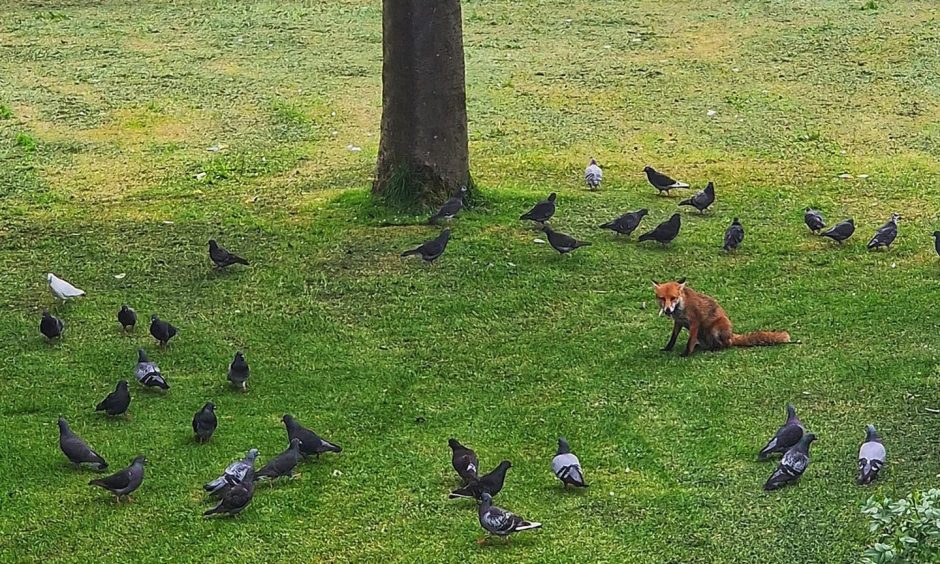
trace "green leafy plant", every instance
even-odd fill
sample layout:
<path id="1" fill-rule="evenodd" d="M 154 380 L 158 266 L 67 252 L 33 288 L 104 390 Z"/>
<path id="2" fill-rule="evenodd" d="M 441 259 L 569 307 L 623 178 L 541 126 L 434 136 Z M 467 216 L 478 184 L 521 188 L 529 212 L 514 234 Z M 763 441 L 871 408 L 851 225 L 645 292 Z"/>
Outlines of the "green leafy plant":
<path id="1" fill-rule="evenodd" d="M 886 498 L 879 502 L 872 497 L 868 499 L 862 511 L 870 520 L 869 531 L 877 535 L 876 541 L 863 553 L 863 562 L 870 564 L 878 564 L 894 562 L 936 562 L 940 557 L 940 489 L 932 489 L 925 492 L 914 492 L 905 498 L 894 500 Z"/>

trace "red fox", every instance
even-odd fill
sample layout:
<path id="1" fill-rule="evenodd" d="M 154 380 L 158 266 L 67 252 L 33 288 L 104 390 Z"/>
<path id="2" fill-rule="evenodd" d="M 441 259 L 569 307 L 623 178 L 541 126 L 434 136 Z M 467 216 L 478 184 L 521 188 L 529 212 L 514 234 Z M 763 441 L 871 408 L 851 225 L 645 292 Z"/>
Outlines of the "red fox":
<path id="1" fill-rule="evenodd" d="M 697 346 L 706 350 L 718 350 L 734 346 L 744 347 L 755 346 L 766 346 L 790 343 L 790 335 L 786 332 L 777 332 L 761 331 L 743 334 L 734 334 L 730 320 L 719 304 L 712 298 L 686 287 L 685 277 L 677 281 L 661 283 L 653 281 L 654 290 L 660 306 L 660 315 L 665 314 L 674 320 L 673 332 L 668 343 L 662 350 L 672 351 L 682 327 L 689 331 L 688 343 L 682 356 L 691 355 Z"/>

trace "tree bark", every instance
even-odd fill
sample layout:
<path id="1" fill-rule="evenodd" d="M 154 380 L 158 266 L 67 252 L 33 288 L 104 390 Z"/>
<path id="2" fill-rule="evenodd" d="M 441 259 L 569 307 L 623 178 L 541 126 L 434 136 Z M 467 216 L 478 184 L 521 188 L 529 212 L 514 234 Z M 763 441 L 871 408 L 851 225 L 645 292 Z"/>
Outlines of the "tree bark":
<path id="1" fill-rule="evenodd" d="M 441 202 L 462 186 L 470 185 L 464 61 L 460 0 L 383 0 L 383 106 L 379 152 L 373 193 L 394 205 L 429 205 Z"/>

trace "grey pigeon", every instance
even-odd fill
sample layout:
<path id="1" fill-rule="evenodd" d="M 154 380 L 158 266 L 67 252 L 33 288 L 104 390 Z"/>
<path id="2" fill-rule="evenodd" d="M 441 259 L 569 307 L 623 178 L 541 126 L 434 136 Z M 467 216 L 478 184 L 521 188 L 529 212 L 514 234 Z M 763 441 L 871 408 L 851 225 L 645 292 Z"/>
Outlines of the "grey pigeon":
<path id="1" fill-rule="evenodd" d="M 128 382 L 123 379 L 118 382 L 114 391 L 96 405 L 96 411 L 103 411 L 109 416 L 116 416 L 126 414 L 128 408 L 131 400 L 128 388 Z"/>
<path id="2" fill-rule="evenodd" d="M 89 465 L 100 471 L 105 470 L 108 466 L 107 462 L 96 452 L 90 448 L 88 444 L 78 436 L 72 432 L 67 422 L 63 417 L 58 418 L 59 436 L 59 445 L 61 450 L 69 460 L 73 464 L 77 466 L 85 465 Z"/>
<path id="3" fill-rule="evenodd" d="M 598 226 L 602 229 L 609 229 L 619 234 L 630 236 L 637 228 L 642 220 L 648 213 L 648 209 L 640 209 L 640 210 L 625 213 L 614 220 Z"/>
<path id="4" fill-rule="evenodd" d="M 566 488 L 569 485 L 585 488 L 589 486 L 585 483 L 583 472 L 578 457 L 571 452 L 568 442 L 563 438 L 558 438 L 558 449 L 556 455 L 552 460 L 552 469 L 557 478 L 561 481 Z"/>
<path id="5" fill-rule="evenodd" d="M 118 320 L 125 332 L 135 327 L 137 320 L 136 312 L 127 305 L 122 305 L 117 315 Z"/>
<path id="6" fill-rule="evenodd" d="M 820 211 L 810 208 L 805 208 L 804 221 L 807 226 L 813 233 L 817 234 L 826 227 L 824 219 Z"/>
<path id="7" fill-rule="evenodd" d="M 202 443 L 209 441 L 216 429 L 218 424 L 217 417 L 214 411 L 216 405 L 211 402 L 207 402 L 202 409 L 195 413 L 192 422 L 193 433 L 197 442 Z"/>
<path id="8" fill-rule="evenodd" d="M 492 496 L 486 493 L 481 496 L 481 501 L 478 510 L 478 518 L 481 525 L 488 533 L 502 537 L 506 537 L 513 533 L 526 530 L 536 529 L 542 527 L 541 523 L 528 521 L 504 509 L 492 505 Z"/>
<path id="9" fill-rule="evenodd" d="M 779 489 L 787 485 L 794 483 L 800 479 L 808 466 L 810 461 L 809 451 L 810 443 L 816 439 L 815 435 L 811 433 L 805 433 L 798 443 L 787 451 L 782 458 L 778 466 L 764 485 L 764 490 L 769 491 Z"/>
<path id="10" fill-rule="evenodd" d="M 556 205 L 555 203 L 557 195 L 553 192 L 546 199 L 539 202 L 528 211 L 520 216 L 520 220 L 529 220 L 543 224 L 549 220 L 554 214 L 556 210 Z"/>
<path id="11" fill-rule="evenodd" d="M 867 245 L 868 250 L 883 248 L 888 249 L 898 235 L 898 227 L 897 223 L 900 218 L 900 214 L 893 213 L 890 219 L 878 229 L 873 237 Z"/>
<path id="12" fill-rule="evenodd" d="M 832 239 L 841 245 L 843 241 L 851 237 L 855 230 L 854 219 L 848 219 L 839 223 L 828 230 L 821 232 L 820 235 Z"/>
<path id="13" fill-rule="evenodd" d="M 135 368 L 135 379 L 142 385 L 146 387 L 157 387 L 165 390 L 170 388 L 168 384 L 162 375 L 158 366 L 149 360 L 144 349 L 138 349 L 138 362 Z"/>
<path id="14" fill-rule="evenodd" d="M 744 230 L 739 221 L 739 218 L 735 217 L 730 225 L 725 232 L 723 248 L 726 252 L 735 251 L 743 241 L 745 235 Z"/>
<path id="15" fill-rule="evenodd" d="M 694 207 L 702 214 L 715 200 L 715 194 L 713 182 L 709 182 L 703 190 L 697 193 L 691 198 L 681 201 L 678 205 L 682 206 L 686 205 Z"/>
<path id="16" fill-rule="evenodd" d="M 771 453 L 784 453 L 797 444 L 804 434 L 805 430 L 799 418 L 797 417 L 795 407 L 791 404 L 787 404 L 786 408 L 787 414 L 787 418 L 784 424 L 778 428 L 775 434 L 761 450 L 758 454 L 758 460 L 765 460 Z"/>
<path id="17" fill-rule="evenodd" d="M 245 259 L 237 255 L 230 252 L 223 247 L 222 247 L 214 240 L 209 240 L 209 255 L 211 260 L 217 268 L 222 269 L 235 264 L 240 264 L 248 266 L 249 262 Z"/>
<path id="18" fill-rule="evenodd" d="M 46 310 L 44 310 L 41 319 L 39 329 L 46 339 L 50 341 L 61 336 L 64 329 L 64 322 L 60 319 L 52 315 Z"/>
<path id="19" fill-rule="evenodd" d="M 428 223 L 435 224 L 443 220 L 449 220 L 455 217 L 461 210 L 464 204 L 464 198 L 467 192 L 467 187 L 462 185 L 452 197 L 448 199 L 434 215 L 429 218 Z"/>
<path id="20" fill-rule="evenodd" d="M 474 498 L 479 500 L 484 493 L 494 496 L 500 492 L 504 484 L 506 473 L 511 466 L 511 462 L 507 460 L 503 460 L 495 469 L 488 474 L 475 479 L 471 479 L 467 485 L 451 492 L 448 497 L 451 499 L 464 498 Z"/>
<path id="21" fill-rule="evenodd" d="M 177 333 L 177 329 L 172 325 L 167 322 L 162 320 L 154 313 L 151 317 L 150 333 L 158 342 L 161 348 L 165 348 L 171 338 L 173 338 Z"/>
<path id="22" fill-rule="evenodd" d="M 583 247 L 590 246 L 591 242 L 579 241 L 569 235 L 559 232 L 554 231 L 550 225 L 544 224 L 541 229 L 546 235 L 550 246 L 563 255 L 568 253 L 578 248 Z"/>
<path id="23" fill-rule="evenodd" d="M 74 286 L 68 282 L 56 276 L 52 273 L 47 273 L 47 280 L 51 293 L 58 299 L 64 301 L 81 296 L 85 295 L 84 291 Z"/>
<path id="24" fill-rule="evenodd" d="M 595 190 L 599 188 L 602 180 L 603 173 L 601 169 L 594 158 L 591 158 L 589 165 L 585 168 L 584 178 L 587 185 L 590 190 Z"/>
<path id="25" fill-rule="evenodd" d="M 679 182 L 668 176 L 655 170 L 651 166 L 647 166 L 643 169 L 646 174 L 647 178 L 651 185 L 659 191 L 659 195 L 665 192 L 668 196 L 671 189 L 681 189 L 690 187 L 687 183 Z"/>
<path id="26" fill-rule="evenodd" d="M 478 459 L 476 453 L 472 450 L 458 442 L 455 438 L 450 438 L 448 443 L 452 451 L 452 466 L 465 484 L 476 478 L 479 465 Z"/>
<path id="27" fill-rule="evenodd" d="M 126 496 L 129 502 L 131 501 L 130 494 L 137 490 L 143 482 L 144 476 L 144 465 L 146 461 L 144 455 L 139 455 L 133 459 L 130 466 L 102 479 L 94 479 L 89 482 L 89 485 L 100 486 L 116 496 L 117 503 L 120 503 L 121 497 Z"/>
<path id="28" fill-rule="evenodd" d="M 285 414 L 282 418 L 286 428 L 289 440 L 296 438 L 301 441 L 300 449 L 301 453 L 304 457 L 315 455 L 318 459 L 320 454 L 328 452 L 332 452 L 337 453 L 342 452 L 342 448 L 321 438 L 314 432 L 304 427 L 299 423 L 289 414 Z"/>
<path id="29" fill-rule="evenodd" d="M 861 485 L 865 485 L 869 484 L 876 479 L 880 470 L 885 463 L 886 457 L 886 450 L 882 443 L 881 439 L 873 425 L 869 424 L 866 428 L 866 434 L 865 441 L 861 444 L 859 452 L 857 484 Z"/>
<path id="30" fill-rule="evenodd" d="M 235 516 L 246 508 L 252 501 L 254 490 L 254 473 L 253 468 L 249 468 L 246 473 L 242 481 L 225 490 L 221 497 L 221 500 L 217 506 L 204 512 L 204 516 L 207 517 L 214 515 L 224 515 Z"/>
<path id="31" fill-rule="evenodd" d="M 416 255 L 420 256 L 427 263 L 431 263 L 442 255 L 448 243 L 452 231 L 448 228 L 442 231 L 440 235 L 436 238 L 425 242 L 416 248 L 404 252 L 399 256 L 404 257 Z"/>
<path id="32" fill-rule="evenodd" d="M 247 474 L 254 471 L 254 462 L 258 454 L 258 450 L 253 448 L 249 450 L 245 458 L 232 462 L 224 471 L 221 476 L 203 486 L 205 491 L 218 497 L 222 496 L 224 491 L 244 481 Z"/>
<path id="33" fill-rule="evenodd" d="M 266 479 L 273 480 L 282 477 L 289 477 L 293 476 L 293 470 L 301 460 L 300 445 L 300 439 L 295 438 L 290 441 L 289 447 L 284 451 L 272 459 L 259 471 L 254 476 L 254 480 Z"/>
<path id="34" fill-rule="evenodd" d="M 240 351 L 235 353 L 235 356 L 228 369 L 228 380 L 234 385 L 241 388 L 245 392 L 247 388 L 247 381 L 249 377 L 249 366 L 245 360 L 243 355 Z"/>
<path id="35" fill-rule="evenodd" d="M 668 220 L 659 224 L 652 230 L 643 234 L 638 238 L 638 242 L 642 242 L 650 240 L 656 241 L 660 243 L 664 246 L 676 238 L 679 232 L 681 224 L 680 214 L 674 213 Z"/>

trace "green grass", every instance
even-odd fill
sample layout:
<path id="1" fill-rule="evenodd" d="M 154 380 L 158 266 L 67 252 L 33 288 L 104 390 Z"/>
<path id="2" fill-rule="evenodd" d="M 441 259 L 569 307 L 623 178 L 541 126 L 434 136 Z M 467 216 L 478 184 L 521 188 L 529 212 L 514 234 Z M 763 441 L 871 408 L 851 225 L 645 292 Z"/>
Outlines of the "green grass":
<path id="1" fill-rule="evenodd" d="M 369 194 L 378 143 L 381 57 L 381 4 L 359 0 L 309 3 L 253 2 L 95 3 L 17 3 L 6 7 L 0 26 L 0 283 L 5 297 L 0 322 L 3 394 L 0 400 L 0 560 L 51 560 L 459 561 L 854 562 L 868 540 L 860 504 L 871 494 L 898 497 L 935 484 L 938 392 L 937 325 L 932 306 L 940 300 L 939 270 L 931 239 L 940 209 L 940 35 L 931 1 L 880 2 L 877 11 L 844 0 L 658 2 L 477 0 L 464 3 L 472 173 L 485 203 L 457 220 L 446 256 L 431 268 L 398 259 L 398 252 L 437 233 L 416 218 L 376 209 Z M 680 357 L 660 353 L 670 328 L 656 313 L 649 280 L 681 277 L 721 302 L 739 329 L 788 329 L 803 345 Z M 286 411 L 346 449 L 303 466 L 299 480 L 258 492 L 252 507 L 235 521 L 204 522 L 200 486 L 252 446 L 266 459 L 287 446 L 280 418 Z M 453 435 L 475 448 L 488 469 L 504 458 L 514 462 L 498 504 L 545 524 L 543 530 L 481 548 L 473 504 L 445 500 L 454 482 L 446 440 Z M 714 179 L 719 200 L 706 218 L 683 212 L 683 234 L 669 250 L 614 239 L 594 227 L 627 209 L 650 207 L 649 225 L 672 214 L 677 200 L 657 197 L 639 171 L 648 162 L 698 186 Z M 151 461 L 135 504 L 119 508 L 66 464 L 57 447 L 55 420 L 61 414 L 118 469 L 140 451 Z M 789 400 L 819 438 L 802 484 L 770 495 L 760 490 L 773 465 L 754 462 L 756 451 L 780 423 Z M 136 347 L 146 346 L 173 386 L 165 397 L 132 388 L 131 421 L 106 421 L 91 411 L 118 379 L 131 377 Z M 595 243 L 569 257 L 559 258 L 515 218 L 551 190 L 560 193 L 555 227 Z M 88 291 L 88 297 L 59 310 L 67 325 L 64 341 L 50 347 L 38 335 L 39 312 L 52 304 L 43 276 L 52 270 Z M 865 490 L 853 484 L 856 451 L 868 421 L 880 426 L 891 457 L 883 481 Z M 167 352 L 157 352 L 142 326 L 133 337 L 120 336 L 114 315 L 123 302 L 176 323 L 181 333 Z M 548 467 L 558 435 L 569 438 L 593 486 L 585 493 L 561 493 Z M 843 248 L 807 235 L 800 217 L 808 205 L 822 208 L 830 221 L 854 216 L 859 233 Z M 207 399 L 218 404 L 220 430 L 208 446 L 190 443 L 189 419 Z M 895 249 L 868 255 L 863 242 L 894 210 L 905 216 Z M 251 268 L 211 272 L 204 247 L 210 237 L 253 260 Z M 243 350 L 253 370 L 249 394 L 228 390 L 224 371 L 235 350 Z M 734 257 L 719 252 L 720 237 L 733 216 L 741 216 L 748 238 Z M 591 155 L 606 169 L 600 193 L 583 191 L 580 174 Z"/>

